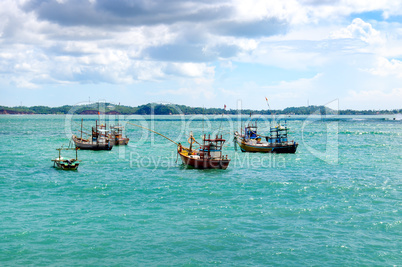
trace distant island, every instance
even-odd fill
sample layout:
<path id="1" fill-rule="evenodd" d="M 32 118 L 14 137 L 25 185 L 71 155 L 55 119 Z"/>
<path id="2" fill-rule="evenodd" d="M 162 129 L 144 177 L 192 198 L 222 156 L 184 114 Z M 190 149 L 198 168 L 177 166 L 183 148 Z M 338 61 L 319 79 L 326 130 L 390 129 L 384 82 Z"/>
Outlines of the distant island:
<path id="1" fill-rule="evenodd" d="M 214 115 L 224 113 L 230 115 L 235 115 L 239 113 L 239 111 L 235 109 L 224 110 L 223 108 L 213 108 L 191 107 L 183 105 L 151 103 L 135 107 L 105 103 L 91 103 L 91 104 L 75 106 L 67 105 L 59 107 L 36 106 L 28 107 L 23 106 L 13 107 L 0 106 L 0 114 L 69 114 L 72 109 L 74 114 L 89 115 L 97 114 L 100 109 L 102 114 L 114 115 L 129 115 L 133 114 L 142 115 L 149 115 L 153 114 L 158 115 L 175 115 L 184 114 L 188 115 L 197 114 Z M 382 115 L 402 113 L 402 109 L 384 110 L 340 110 L 337 112 L 322 106 L 304 106 L 300 107 L 289 107 L 282 110 L 257 110 L 245 109 L 241 110 L 241 114 L 256 114 L 269 115 L 273 114 L 294 115 L 308 115 L 320 112 L 320 114 L 356 115 Z"/>

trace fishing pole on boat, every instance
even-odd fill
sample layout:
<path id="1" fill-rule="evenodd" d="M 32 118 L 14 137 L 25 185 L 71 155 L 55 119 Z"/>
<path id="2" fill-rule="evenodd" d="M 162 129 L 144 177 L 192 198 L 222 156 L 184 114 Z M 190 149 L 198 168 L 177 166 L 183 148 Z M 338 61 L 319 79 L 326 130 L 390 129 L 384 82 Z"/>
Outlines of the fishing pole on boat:
<path id="1" fill-rule="evenodd" d="M 220 120 L 220 125 L 218 131 L 218 136 L 221 129 L 223 118 L 226 108 L 226 104 L 225 103 L 223 110 L 221 121 Z"/>
<path id="2" fill-rule="evenodd" d="M 267 105 L 270 111 L 271 111 L 271 110 L 267 97 L 265 97 Z"/>
<path id="3" fill-rule="evenodd" d="M 82 133 L 90 136 L 91 134 L 83 131 L 79 131 Z"/>
<path id="4" fill-rule="evenodd" d="M 179 144 L 169 138 L 164 135 L 153 130 L 139 125 L 129 122 L 127 122 L 127 123 L 140 128 L 144 129 L 159 135 L 165 138 L 178 146 L 179 146 Z"/>
<path id="5" fill-rule="evenodd" d="M 188 140 L 189 144 L 192 145 L 193 141 L 199 145 L 202 145 L 197 141 L 196 140 L 193 135 L 191 131 L 190 133 L 190 136 Z"/>
<path id="6" fill-rule="evenodd" d="M 265 97 L 267 105 L 271 114 L 271 118 L 272 122 L 274 121 L 273 114 L 272 110 L 271 109 L 269 104 L 268 99 L 269 98 Z"/>
<path id="7" fill-rule="evenodd" d="M 205 107 L 203 106 L 202 121 L 202 125 L 203 131 L 202 132 L 202 136 L 204 136 L 204 122 L 205 118 L 204 120 L 205 111 Z"/>
<path id="8" fill-rule="evenodd" d="M 81 123 L 78 123 L 74 121 L 75 122 L 73 122 L 75 126 L 81 128 L 81 129 L 90 130 L 88 131 L 92 130 L 87 127 L 83 126 L 82 125 L 82 129 L 81 127 Z"/>

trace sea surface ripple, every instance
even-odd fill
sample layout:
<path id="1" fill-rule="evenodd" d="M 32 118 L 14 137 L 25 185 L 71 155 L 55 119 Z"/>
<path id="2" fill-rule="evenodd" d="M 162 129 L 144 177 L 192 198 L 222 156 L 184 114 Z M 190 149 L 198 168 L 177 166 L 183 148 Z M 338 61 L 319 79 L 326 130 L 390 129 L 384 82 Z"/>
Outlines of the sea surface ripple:
<path id="1" fill-rule="evenodd" d="M 310 120 L 305 117 L 288 118 L 287 124 L 290 129 L 290 138 L 300 143 L 296 154 L 284 155 L 249 154 L 236 151 L 232 140 L 234 131 L 239 122 L 209 118 L 208 122 L 187 116 L 183 119 L 172 116 L 155 116 L 156 120 L 133 117 L 130 121 L 150 127 L 185 144 L 191 129 L 197 138 L 207 129 L 220 130 L 228 140 L 223 151 L 233 160 L 227 170 L 200 170 L 184 168 L 176 159 L 176 146 L 158 136 L 126 124 L 126 133 L 131 139 L 128 147 L 115 147 L 110 151 L 79 151 L 78 155 L 82 162 L 78 171 L 61 171 L 52 167 L 51 159 L 57 156 L 56 148 L 69 145 L 69 129 L 78 130 L 81 117 L 75 116 L 70 127 L 65 116 L 26 115 L 25 116 L 0 116 L 0 228 L 0 262 L 2 266 L 29 265 L 87 265 L 91 266 L 170 265 L 188 265 L 192 266 L 221 265 L 259 266 L 264 265 L 343 265 L 400 265 L 402 261 L 402 178 L 402 122 L 383 117 L 351 116 L 328 120 Z M 95 124 L 96 116 L 83 116 L 86 129 Z M 267 131 L 267 121 L 261 121 L 260 131 Z M 66 152 L 65 157 L 75 157 L 74 153 Z"/>

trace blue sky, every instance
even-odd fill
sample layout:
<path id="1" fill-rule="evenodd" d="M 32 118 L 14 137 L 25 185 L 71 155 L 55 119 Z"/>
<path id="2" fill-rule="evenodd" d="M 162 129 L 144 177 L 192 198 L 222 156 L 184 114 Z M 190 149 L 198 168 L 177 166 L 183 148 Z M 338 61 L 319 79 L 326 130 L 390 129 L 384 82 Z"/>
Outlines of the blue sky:
<path id="1" fill-rule="evenodd" d="M 339 98 L 340 109 L 387 109 L 402 108 L 402 2 L 398 0 L 330 0 L 286 0 L 282 1 L 260 0 L 172 1 L 150 0 L 1 0 L 0 5 L 0 105 L 19 106 L 45 105 L 50 106 L 70 105 L 99 100 L 133 106 L 154 102 L 173 103 L 195 106 L 235 108 L 240 99 L 243 108 L 266 109 L 265 96 L 269 99 L 271 109 L 282 109 L 290 106 L 323 105 Z"/>

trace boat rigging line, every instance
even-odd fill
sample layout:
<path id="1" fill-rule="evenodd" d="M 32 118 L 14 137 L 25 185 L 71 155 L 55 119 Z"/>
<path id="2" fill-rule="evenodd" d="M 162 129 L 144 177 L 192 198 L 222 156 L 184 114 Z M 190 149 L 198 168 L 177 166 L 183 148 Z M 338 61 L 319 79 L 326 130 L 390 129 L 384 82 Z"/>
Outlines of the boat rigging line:
<path id="1" fill-rule="evenodd" d="M 273 124 L 274 121 L 273 112 L 272 111 L 269 104 L 267 97 L 265 97 L 267 105 L 268 105 L 269 110 L 271 113 L 271 118 Z"/>
<path id="2" fill-rule="evenodd" d="M 153 130 L 139 125 L 129 122 L 127 122 L 127 123 L 140 128 L 144 129 L 159 135 L 165 138 L 178 146 L 180 145 L 171 139 L 160 133 Z"/>
<path id="3" fill-rule="evenodd" d="M 223 118 L 226 108 L 226 105 L 224 105 L 224 107 L 221 120 L 220 123 L 220 125 L 218 131 L 218 136 L 221 129 Z"/>
<path id="4" fill-rule="evenodd" d="M 204 136 L 204 118 L 205 108 L 203 104 L 203 110 L 202 117 L 203 121 L 202 119 L 202 125 L 203 131 L 202 132 L 202 136 Z"/>

